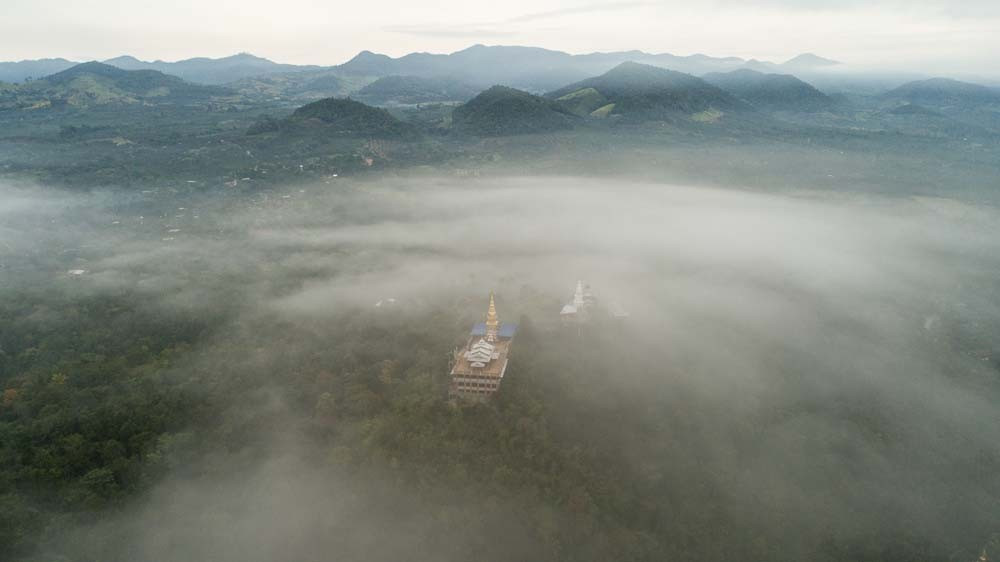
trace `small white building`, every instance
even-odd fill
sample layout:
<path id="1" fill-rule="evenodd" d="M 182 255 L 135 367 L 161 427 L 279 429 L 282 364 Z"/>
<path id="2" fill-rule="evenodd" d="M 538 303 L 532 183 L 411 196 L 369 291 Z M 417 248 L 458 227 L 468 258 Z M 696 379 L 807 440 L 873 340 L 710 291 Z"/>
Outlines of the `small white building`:
<path id="1" fill-rule="evenodd" d="M 585 285 L 582 281 L 578 280 L 572 302 L 563 306 L 560 312 L 560 318 L 564 324 L 570 324 L 583 322 L 587 320 L 590 312 L 596 301 L 591 292 L 589 285 Z"/>

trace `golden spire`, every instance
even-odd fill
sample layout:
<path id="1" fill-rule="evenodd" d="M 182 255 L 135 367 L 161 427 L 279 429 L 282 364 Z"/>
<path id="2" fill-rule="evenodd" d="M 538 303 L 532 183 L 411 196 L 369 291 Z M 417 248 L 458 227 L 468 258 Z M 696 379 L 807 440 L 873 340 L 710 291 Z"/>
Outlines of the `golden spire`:
<path id="1" fill-rule="evenodd" d="M 486 317 L 486 332 L 488 341 L 494 341 L 497 335 L 499 322 L 494 300 L 494 294 L 491 290 L 488 311 Z"/>

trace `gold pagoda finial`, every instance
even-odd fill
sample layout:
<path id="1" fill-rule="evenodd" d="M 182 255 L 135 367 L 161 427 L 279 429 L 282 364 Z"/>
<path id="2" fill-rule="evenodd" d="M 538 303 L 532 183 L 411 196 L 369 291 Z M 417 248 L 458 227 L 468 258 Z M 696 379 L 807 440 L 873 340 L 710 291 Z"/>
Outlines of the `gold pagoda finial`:
<path id="1" fill-rule="evenodd" d="M 494 341 L 497 335 L 499 322 L 494 300 L 494 294 L 491 290 L 488 311 L 486 317 L 486 333 L 488 341 Z"/>

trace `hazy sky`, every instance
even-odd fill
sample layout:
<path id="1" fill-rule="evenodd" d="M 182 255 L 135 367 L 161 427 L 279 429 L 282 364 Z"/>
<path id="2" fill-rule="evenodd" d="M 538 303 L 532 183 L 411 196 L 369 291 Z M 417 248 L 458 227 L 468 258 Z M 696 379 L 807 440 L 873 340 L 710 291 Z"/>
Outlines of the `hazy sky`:
<path id="1" fill-rule="evenodd" d="M 0 20 L 0 61 L 59 56 L 80 60 L 107 58 L 127 53 L 145 59 L 173 60 L 195 56 L 223 56 L 244 50 L 282 62 L 325 64 L 341 63 L 363 49 L 397 55 L 414 51 L 451 52 L 475 43 L 533 45 L 575 52 L 638 49 L 679 54 L 702 53 L 778 60 L 809 51 L 848 62 L 937 71 L 999 73 L 996 53 L 1000 52 L 1000 0 L 766 0 L 749 3 L 735 0 L 682 1 L 514 0 L 485 2 L 480 0 L 441 0 L 429 3 L 404 0 L 331 1 L 327 0 L 172 0 L 2 0 L 3 16 Z"/>

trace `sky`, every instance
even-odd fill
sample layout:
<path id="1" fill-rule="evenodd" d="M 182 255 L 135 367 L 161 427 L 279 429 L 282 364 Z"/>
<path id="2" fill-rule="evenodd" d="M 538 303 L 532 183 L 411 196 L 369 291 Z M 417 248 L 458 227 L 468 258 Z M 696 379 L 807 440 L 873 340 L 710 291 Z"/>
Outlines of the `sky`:
<path id="1" fill-rule="evenodd" d="M 532 45 L 577 53 L 631 49 L 678 54 L 700 53 L 780 61 L 806 51 L 860 66 L 880 66 L 911 70 L 997 75 L 1000 69 L 994 53 L 1000 52 L 1000 3 L 996 0 L 764 0 L 751 3 L 734 0 L 681 1 L 515 0 L 486 2 L 479 0 L 441 0 L 431 3 L 402 0 L 331 1 L 327 0 L 284 0 L 279 3 L 261 0 L 2 0 L 4 14 L 0 21 L 0 61 L 63 56 L 75 60 L 98 60 L 128 54 L 144 59 L 176 60 L 197 56 L 219 57 L 246 51 L 281 62 L 328 65 L 341 63 L 363 49 L 397 56 L 415 51 L 452 52 L 473 44 Z"/>

